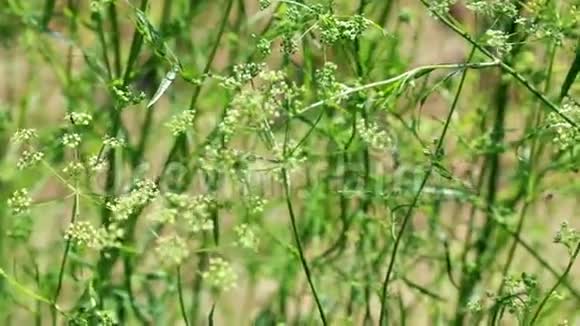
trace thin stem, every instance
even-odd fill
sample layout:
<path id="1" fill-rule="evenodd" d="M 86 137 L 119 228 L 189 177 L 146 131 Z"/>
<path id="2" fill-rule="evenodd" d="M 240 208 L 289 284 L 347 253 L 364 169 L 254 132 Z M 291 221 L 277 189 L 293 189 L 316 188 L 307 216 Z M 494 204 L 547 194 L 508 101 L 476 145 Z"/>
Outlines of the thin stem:
<path id="1" fill-rule="evenodd" d="M 485 55 L 491 59 L 498 61 L 500 68 L 513 77 L 532 93 L 536 97 L 550 110 L 558 115 L 568 123 L 580 131 L 580 126 L 576 122 L 566 115 L 562 113 L 556 104 L 551 101 L 531 84 L 527 79 L 520 74 L 512 67 L 494 55 L 481 45 L 471 38 L 469 34 L 458 27 L 452 22 L 435 11 L 431 11 L 436 17 L 453 31 L 465 40 L 474 46 Z M 425 0 L 419 0 L 428 8 L 429 8 L 429 3 Z"/>
<path id="2" fill-rule="evenodd" d="M 60 266 L 58 276 L 57 286 L 54 293 L 52 301 L 53 303 L 53 307 L 57 307 L 56 306 L 63 282 L 66 265 L 70 250 L 71 246 L 72 246 L 71 239 L 67 239 Z M 73 203 L 71 211 L 70 224 L 74 223 L 78 214 L 79 196 L 78 191 L 73 198 Z M 56 318 L 53 318 L 53 324 L 56 324 Z"/>
<path id="3" fill-rule="evenodd" d="M 108 8 L 110 24 L 111 24 L 111 32 L 113 47 L 113 53 L 115 73 L 116 76 L 120 76 L 121 72 L 121 59 L 122 55 L 121 52 L 120 39 L 119 37 L 120 35 L 116 5 L 114 1 L 111 1 Z"/>
<path id="4" fill-rule="evenodd" d="M 306 259 L 304 253 L 301 241 L 299 235 L 292 203 L 290 197 L 290 188 L 286 169 L 282 168 L 282 173 L 283 183 L 286 200 L 287 207 L 290 217 L 291 224 L 301 263 L 306 277 L 315 300 L 320 317 L 323 325 L 327 325 L 327 322 L 325 314 L 317 292 L 312 279 L 310 270 Z"/>
<path id="5" fill-rule="evenodd" d="M 541 312 L 548 300 L 554 292 L 564 281 L 571 270 L 574 263 L 580 251 L 580 241 L 576 247 L 574 252 L 570 259 L 570 260 L 564 272 L 546 295 L 541 302 L 530 322 L 530 326 L 534 325 L 539 316 Z"/>
<path id="6" fill-rule="evenodd" d="M 413 200 L 404 217 L 400 228 L 397 234 L 387 271 L 382 287 L 381 300 L 381 308 L 380 312 L 379 325 L 384 325 L 386 320 L 386 302 L 388 286 L 390 279 L 392 273 L 403 234 L 411 218 L 414 209 L 418 202 L 420 196 L 433 170 L 434 162 L 432 161 L 413 199 Z M 475 50 L 472 50 L 467 62 L 464 67 L 463 73 L 452 104 L 447 116 L 444 126 L 436 146 L 434 155 L 436 160 L 439 157 L 442 150 L 444 141 L 453 115 L 458 104 L 460 95 L 462 91 L 467 74 L 467 67 L 469 66 L 469 62 L 473 57 Z"/>
<path id="7" fill-rule="evenodd" d="M 180 310 L 183 320 L 186 326 L 190 325 L 187 315 L 184 302 L 183 294 L 183 290 L 181 274 L 181 265 L 177 265 L 177 287 L 179 300 Z"/>
<path id="8" fill-rule="evenodd" d="M 48 30 L 48 25 L 53 15 L 56 2 L 56 0 L 46 0 L 42 18 L 42 24 L 41 26 L 43 30 Z"/>
<path id="9" fill-rule="evenodd" d="M 530 159 L 527 168 L 528 174 L 527 181 L 525 184 L 525 190 L 526 196 L 524 205 L 521 210 L 515 233 L 519 236 L 522 232 L 524 224 L 526 213 L 531 203 L 531 197 L 532 197 L 536 179 L 533 174 L 533 170 L 536 158 L 538 158 L 541 153 L 538 146 L 539 137 L 535 137 L 532 142 L 530 153 Z M 501 295 L 505 285 L 505 281 L 513 260 L 518 244 L 518 242 L 514 239 L 508 253 L 508 257 L 505 264 L 502 275 L 502 281 L 497 292 L 497 295 Z M 550 87 L 550 79 L 552 74 L 555 55 L 555 47 L 551 47 L 550 51 L 550 63 L 547 69 L 547 78 L 544 89 L 544 93 L 548 91 Z M 534 116 L 534 128 L 540 128 L 542 119 L 542 115 L 540 110 L 537 110 Z"/>
<path id="10" fill-rule="evenodd" d="M 345 98 L 353 94 L 366 90 L 388 85 L 400 81 L 408 81 L 422 77 L 426 74 L 438 69 L 483 69 L 497 66 L 501 63 L 497 60 L 491 62 L 459 64 L 441 64 L 421 66 L 391 78 L 385 80 L 379 81 L 356 87 L 350 88 L 325 100 L 318 101 L 306 107 L 300 111 L 300 115 L 310 110 L 321 106 L 331 100 Z"/>
<path id="11" fill-rule="evenodd" d="M 228 20 L 231 11 L 233 6 L 234 0 L 228 0 L 227 6 L 222 17 L 219 28 L 217 36 L 203 71 L 200 82 L 195 88 L 190 101 L 189 110 L 194 110 L 196 103 L 201 91 L 201 88 L 205 80 L 213 62 L 222 39 Z"/>

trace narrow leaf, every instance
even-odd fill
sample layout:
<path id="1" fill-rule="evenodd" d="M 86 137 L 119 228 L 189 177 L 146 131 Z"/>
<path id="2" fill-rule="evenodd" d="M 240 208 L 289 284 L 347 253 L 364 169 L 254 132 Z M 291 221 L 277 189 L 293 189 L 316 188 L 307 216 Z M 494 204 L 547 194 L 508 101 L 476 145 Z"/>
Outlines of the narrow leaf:
<path id="1" fill-rule="evenodd" d="M 161 82 L 157 90 L 151 100 L 150 100 L 147 105 L 147 109 L 154 105 L 165 92 L 169 87 L 175 79 L 178 71 L 178 67 L 176 66 L 169 71 L 167 73 Z"/>

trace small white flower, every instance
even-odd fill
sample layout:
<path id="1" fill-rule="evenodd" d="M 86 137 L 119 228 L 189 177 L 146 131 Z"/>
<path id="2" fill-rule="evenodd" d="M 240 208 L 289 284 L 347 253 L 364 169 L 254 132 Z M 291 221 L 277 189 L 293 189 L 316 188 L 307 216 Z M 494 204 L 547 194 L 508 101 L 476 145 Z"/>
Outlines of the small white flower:
<path id="1" fill-rule="evenodd" d="M 81 136 L 77 133 L 68 133 L 62 136 L 62 144 L 67 147 L 71 148 L 75 148 L 79 146 L 81 142 Z"/>

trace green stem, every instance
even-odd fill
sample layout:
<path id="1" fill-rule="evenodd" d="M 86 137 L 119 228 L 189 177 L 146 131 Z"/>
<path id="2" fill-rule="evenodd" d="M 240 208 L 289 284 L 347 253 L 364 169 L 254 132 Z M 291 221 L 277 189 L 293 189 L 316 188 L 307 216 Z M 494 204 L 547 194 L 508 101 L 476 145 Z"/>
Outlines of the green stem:
<path id="1" fill-rule="evenodd" d="M 323 325 L 327 325 L 326 317 L 321 303 L 317 292 L 312 279 L 311 272 L 306 259 L 304 253 L 298 230 L 295 216 L 291 199 L 290 188 L 288 178 L 288 173 L 286 169 L 282 168 L 282 173 L 284 192 L 285 193 L 287 209 L 289 213 L 292 229 L 294 237 L 297 247 L 299 253 L 299 257 L 306 277 L 312 293 L 314 297 L 321 321 Z"/>
<path id="2" fill-rule="evenodd" d="M 53 15 L 56 2 L 56 0 L 46 0 L 42 18 L 41 28 L 44 30 L 48 30 L 48 25 Z"/>
<path id="3" fill-rule="evenodd" d="M 548 292 L 541 302 L 536 311 L 529 324 L 531 326 L 533 326 L 537 320 L 543 308 L 551 296 L 559 286 L 563 283 L 570 272 L 575 261 L 580 251 L 580 243 L 579 241 L 576 247 L 564 272 Z"/>
<path id="4" fill-rule="evenodd" d="M 62 287 L 65 271 L 67 261 L 70 251 L 72 244 L 71 239 L 67 239 L 61 262 L 57 279 L 57 285 L 52 299 L 53 307 L 54 308 L 56 307 L 59 295 Z M 70 224 L 74 223 L 77 217 L 78 213 L 79 199 L 79 195 L 77 191 L 73 198 L 73 203 L 71 211 Z M 53 325 L 56 325 L 57 322 L 56 317 L 56 310 L 53 309 Z"/>
<path id="5" fill-rule="evenodd" d="M 531 204 L 536 179 L 533 174 L 533 169 L 535 166 L 535 162 L 539 157 L 541 153 L 538 149 L 538 145 L 539 137 L 535 137 L 532 142 L 530 153 L 529 163 L 527 166 L 527 181 L 525 184 L 525 202 L 520 212 L 520 214 L 515 232 L 518 237 L 521 235 L 523 228 L 526 214 L 528 209 Z M 514 239 L 509 249 L 508 256 L 502 272 L 502 280 L 497 292 L 498 296 L 502 295 L 505 284 L 518 244 L 517 240 Z M 550 63 L 547 69 L 547 78 L 544 89 L 544 93 L 548 91 L 550 87 L 550 81 L 553 70 L 556 49 L 553 45 L 550 50 Z M 534 121 L 534 131 L 541 127 L 542 117 L 541 110 L 536 110 Z M 497 310 L 492 310 L 492 314 L 495 314 Z"/>
<path id="6" fill-rule="evenodd" d="M 179 302 L 180 310 L 183 320 L 186 326 L 190 325 L 187 315 L 184 302 L 183 293 L 182 281 L 181 274 L 181 266 L 177 266 L 177 286 Z"/>
<path id="7" fill-rule="evenodd" d="M 538 90 L 523 76 L 508 64 L 500 59 L 499 59 L 484 47 L 476 42 L 468 33 L 462 30 L 446 18 L 436 12 L 432 12 L 437 18 L 453 31 L 476 48 L 486 56 L 494 60 L 498 60 L 499 64 L 503 71 L 507 73 L 517 80 L 521 84 L 531 93 L 536 97 L 551 111 L 555 113 L 576 129 L 580 130 L 580 126 L 572 119 L 560 111 L 559 107 Z M 429 8 L 429 3 L 425 0 L 419 0 L 428 8 Z"/>
<path id="8" fill-rule="evenodd" d="M 388 286 L 390 279 L 392 273 L 403 234 L 411 218 L 414 209 L 418 202 L 423 189 L 425 186 L 433 170 L 434 164 L 435 162 L 432 161 L 423 178 L 410 206 L 407 210 L 402 222 L 401 226 L 397 234 L 387 271 L 383 282 L 381 296 L 381 306 L 379 322 L 381 326 L 386 324 L 386 316 L 387 294 Z M 433 159 L 437 159 L 438 160 L 443 148 L 443 144 L 453 115 L 458 104 L 461 92 L 462 92 L 467 74 L 467 68 L 475 53 L 475 49 L 473 49 L 470 54 L 462 74 L 460 82 L 450 109 L 446 118 L 444 126 L 436 146 Z"/>

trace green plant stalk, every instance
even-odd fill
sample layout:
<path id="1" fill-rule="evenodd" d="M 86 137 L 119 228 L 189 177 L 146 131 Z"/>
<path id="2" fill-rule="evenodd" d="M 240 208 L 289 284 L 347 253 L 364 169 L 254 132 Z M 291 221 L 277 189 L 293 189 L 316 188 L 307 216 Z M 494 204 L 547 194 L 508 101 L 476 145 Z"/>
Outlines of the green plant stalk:
<path id="1" fill-rule="evenodd" d="M 548 261 L 547 261 L 526 241 L 513 231 L 510 228 L 510 227 L 502 223 L 497 225 L 499 225 L 502 229 L 516 240 L 520 246 L 522 246 L 533 258 L 537 260 L 540 265 L 548 271 L 553 276 L 557 279 L 560 275 L 553 266 L 550 265 Z M 574 297 L 578 301 L 580 301 L 580 292 L 571 285 L 567 280 L 563 280 L 564 284 Z"/>
<path id="2" fill-rule="evenodd" d="M 111 39 L 113 46 L 113 59 L 115 76 L 120 78 L 121 72 L 121 61 L 122 55 L 121 50 L 120 39 L 119 37 L 120 33 L 116 5 L 114 1 L 110 2 L 108 7 L 109 19 L 111 27 Z"/>
<path id="3" fill-rule="evenodd" d="M 136 28 L 134 31 L 128 59 L 123 77 L 123 85 L 127 86 L 130 81 L 132 70 L 136 62 L 143 43 L 143 39 L 139 31 Z M 98 279 L 101 283 L 98 291 L 102 296 L 104 288 L 105 280 L 109 278 L 110 271 L 119 254 L 118 250 L 114 250 L 110 253 L 102 253 L 97 266 L 98 272 Z M 107 156 L 109 168 L 106 175 L 105 192 L 108 199 L 111 199 L 114 195 L 115 189 L 117 182 L 117 159 L 116 150 L 111 149 Z M 122 128 L 121 114 L 120 109 L 115 106 L 111 106 L 109 114 L 112 123 L 109 135 L 116 136 Z M 101 221 L 104 226 L 109 226 L 111 212 L 104 204 L 101 210 Z M 144 12 L 148 4 L 148 0 L 141 0 L 140 9 Z M 131 216 L 131 220 L 135 220 L 137 216 Z"/>
<path id="4" fill-rule="evenodd" d="M 545 296 L 539 305 L 530 322 L 529 325 L 532 326 L 535 324 L 543 308 L 547 302 L 550 297 L 556 290 L 565 280 L 570 272 L 577 257 L 580 251 L 580 241 L 576 246 L 576 247 L 565 270 Z"/>
<path id="5" fill-rule="evenodd" d="M 530 153 L 530 158 L 527 173 L 528 177 L 524 186 L 525 188 L 525 201 L 519 215 L 518 221 L 515 233 L 519 236 L 521 235 L 523 229 L 526 213 L 532 202 L 533 193 L 536 186 L 536 179 L 533 173 L 536 161 L 540 158 L 541 152 L 538 148 L 538 137 L 535 137 L 532 142 Z M 502 281 L 496 293 L 499 297 L 502 294 L 505 284 L 518 244 L 517 240 L 514 239 L 508 251 L 508 257 L 504 266 L 502 274 Z M 555 46 L 551 46 L 549 53 L 550 53 L 550 58 L 547 73 L 546 81 L 544 89 L 544 93 L 546 93 L 550 90 L 551 83 L 550 83 L 554 65 L 556 49 Z M 537 129 L 541 127 L 542 117 L 542 110 L 536 110 L 535 113 L 534 124 L 534 128 Z M 497 311 L 492 311 L 493 316 Z"/>
<path id="6" fill-rule="evenodd" d="M 455 314 L 454 325 L 463 325 L 465 317 L 465 311 L 464 306 L 471 295 L 476 285 L 480 280 L 482 276 L 482 269 L 486 264 L 486 260 L 490 258 L 494 251 L 494 247 L 489 245 L 496 228 L 496 222 L 493 215 L 493 207 L 495 206 L 501 173 L 501 150 L 496 149 L 486 157 L 490 169 L 487 182 L 487 190 L 486 199 L 487 215 L 486 220 L 478 238 L 475 243 L 476 255 L 475 270 L 469 272 L 462 277 Z M 505 122 L 509 100 L 510 84 L 499 75 L 499 84 L 495 99 L 495 104 L 496 110 L 492 129 L 491 140 L 494 145 L 503 144 L 505 135 Z M 512 50 L 507 66 L 510 66 L 511 62 L 514 61 L 522 47 L 520 45 Z M 514 35 L 517 27 L 515 21 L 510 21 L 508 26 L 507 35 Z M 518 11 L 522 8 L 520 3 Z"/>
<path id="7" fill-rule="evenodd" d="M 49 23 L 53 15 L 56 2 L 56 0 L 46 0 L 43 12 L 42 20 L 41 25 L 42 30 L 46 31 L 48 28 Z"/>
<path id="8" fill-rule="evenodd" d="M 580 72 L 580 38 L 577 43 L 576 50 L 576 54 L 573 62 L 570 67 L 563 83 L 561 87 L 560 96 L 560 100 L 564 99 L 568 94 L 571 87 Z"/>
<path id="9" fill-rule="evenodd" d="M 393 249 L 387 271 L 383 282 L 381 294 L 381 302 L 379 324 L 381 326 L 386 324 L 387 296 L 387 292 L 389 283 L 396 259 L 398 251 L 402 238 L 404 232 L 412 216 L 413 211 L 419 200 L 419 198 L 434 168 L 434 162 L 432 161 L 429 166 L 411 203 L 404 216 L 393 246 Z M 446 118 L 444 126 L 436 145 L 434 154 L 437 159 L 443 148 L 443 143 L 447 133 L 453 115 L 458 105 L 459 99 L 464 85 L 468 70 L 464 67 L 462 74 L 453 102 Z M 476 51 L 472 49 L 470 56 L 468 57 L 466 67 L 472 59 Z"/>
<path id="10" fill-rule="evenodd" d="M 194 88 L 188 109 L 191 110 L 195 110 L 197 101 L 201 92 L 202 85 L 206 79 L 213 62 L 225 31 L 226 26 L 233 6 L 234 0 L 228 0 L 227 6 L 220 23 L 219 30 L 203 70 L 199 83 Z M 180 149 L 181 148 L 187 147 L 187 140 L 185 134 L 180 134 L 173 144 L 163 167 L 161 175 L 163 175 Z M 199 114 L 199 113 L 194 116 L 194 124 Z"/>
<path id="11" fill-rule="evenodd" d="M 183 320 L 186 326 L 190 325 L 185 308 L 185 305 L 183 295 L 183 290 L 181 274 L 181 267 L 180 264 L 177 268 L 176 272 L 177 276 L 177 287 L 178 295 L 180 310 L 182 317 Z"/>
<path id="12" fill-rule="evenodd" d="M 57 316 L 56 311 L 57 303 L 63 283 L 67 260 L 69 255 L 72 244 L 70 239 L 66 240 L 65 247 L 61 261 L 59 270 L 57 278 L 57 284 L 52 300 L 53 315 L 52 322 L 53 326 L 57 324 Z M 80 196 L 78 192 L 75 192 L 73 199 L 73 204 L 71 209 L 70 224 L 74 223 L 78 215 L 79 204 Z"/>
<path id="13" fill-rule="evenodd" d="M 103 61 L 104 61 L 107 72 L 107 76 L 109 80 L 113 80 L 113 74 L 108 54 L 108 49 L 102 17 L 100 12 L 94 13 L 93 14 L 94 19 L 97 25 L 97 32 L 100 45 L 101 43 Z"/>
<path id="14" fill-rule="evenodd" d="M 299 255 L 300 261 L 312 293 L 315 300 L 322 324 L 327 325 L 326 317 L 321 303 L 317 292 L 313 282 L 309 266 L 305 257 L 297 226 L 292 203 L 291 198 L 290 190 L 287 172 L 286 168 L 282 168 L 282 174 L 284 191 L 286 199 L 286 204 L 290 218 L 292 230 Z"/>

